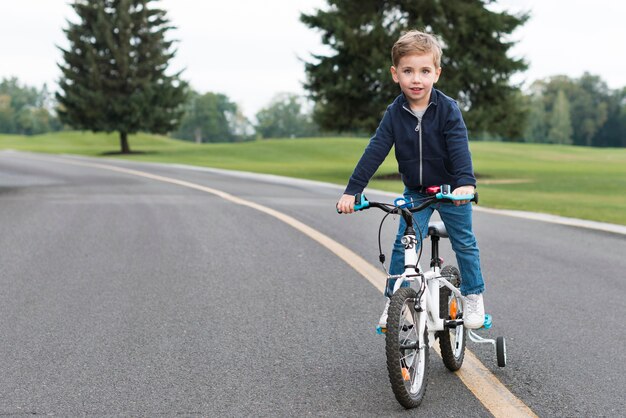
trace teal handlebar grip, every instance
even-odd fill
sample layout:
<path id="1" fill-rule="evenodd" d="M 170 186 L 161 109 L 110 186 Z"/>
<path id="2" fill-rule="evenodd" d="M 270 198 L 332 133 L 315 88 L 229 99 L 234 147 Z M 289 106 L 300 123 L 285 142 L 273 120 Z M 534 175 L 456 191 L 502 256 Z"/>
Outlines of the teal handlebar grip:
<path id="1" fill-rule="evenodd" d="M 454 195 L 450 193 L 451 194 L 444 194 L 440 192 L 440 193 L 435 194 L 438 199 L 446 199 L 456 201 L 467 200 L 471 200 L 474 198 L 474 194 Z"/>
<path id="2" fill-rule="evenodd" d="M 357 211 L 365 209 L 369 207 L 369 202 L 365 196 L 359 193 L 355 195 L 355 203 L 354 210 Z"/>

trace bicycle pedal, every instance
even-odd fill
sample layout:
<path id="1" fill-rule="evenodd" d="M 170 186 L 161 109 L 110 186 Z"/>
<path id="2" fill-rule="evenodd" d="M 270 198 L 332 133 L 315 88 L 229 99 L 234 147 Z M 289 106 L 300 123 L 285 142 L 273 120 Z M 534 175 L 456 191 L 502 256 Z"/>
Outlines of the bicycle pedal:
<path id="1" fill-rule="evenodd" d="M 379 326 L 376 327 L 376 332 L 377 334 L 382 335 L 386 333 L 387 332 L 387 328 L 379 325 Z"/>

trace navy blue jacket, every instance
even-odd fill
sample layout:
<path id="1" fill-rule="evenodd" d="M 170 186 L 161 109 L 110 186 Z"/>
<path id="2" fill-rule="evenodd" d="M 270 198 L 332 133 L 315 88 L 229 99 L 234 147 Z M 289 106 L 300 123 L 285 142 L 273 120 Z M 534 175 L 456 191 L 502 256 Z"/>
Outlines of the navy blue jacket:
<path id="1" fill-rule="evenodd" d="M 395 154 L 402 179 L 407 188 L 414 190 L 435 185 L 450 184 L 452 189 L 467 185 L 476 185 L 469 148 L 467 130 L 457 103 L 439 91 L 433 88 L 428 106 L 419 124 L 417 117 L 412 113 L 408 102 L 402 93 L 387 109 L 380 124 L 365 150 L 353 173 L 344 194 L 353 195 L 362 191 L 395 144 Z"/>

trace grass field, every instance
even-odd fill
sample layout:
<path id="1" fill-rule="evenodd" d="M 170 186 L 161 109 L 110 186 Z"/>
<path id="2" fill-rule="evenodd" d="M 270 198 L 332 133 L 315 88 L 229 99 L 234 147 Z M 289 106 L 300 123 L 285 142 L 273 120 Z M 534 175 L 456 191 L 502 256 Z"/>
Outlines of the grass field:
<path id="1" fill-rule="evenodd" d="M 471 147 L 482 206 L 532 211 L 626 225 L 626 149 L 603 149 L 567 146 L 482 142 L 471 142 Z M 274 174 L 345 184 L 367 143 L 367 139 L 353 138 L 326 138 L 269 140 L 229 144 L 195 144 L 159 136 L 142 134 L 129 136 L 131 148 L 142 153 L 125 156 L 110 154 L 119 150 L 118 135 L 112 135 L 75 132 L 63 132 L 32 137 L 0 135 L 0 148 L 49 153 L 63 153 L 146 161 L 187 164 Z M 403 188 L 400 180 L 386 180 L 374 178 L 369 187 L 401 193 Z M 392 151 L 376 176 L 396 173 L 397 169 Z"/>

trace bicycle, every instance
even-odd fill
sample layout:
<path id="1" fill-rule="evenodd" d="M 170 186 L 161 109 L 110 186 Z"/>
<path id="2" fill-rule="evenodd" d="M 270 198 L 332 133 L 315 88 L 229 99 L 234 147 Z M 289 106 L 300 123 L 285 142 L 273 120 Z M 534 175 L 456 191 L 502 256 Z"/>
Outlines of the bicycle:
<path id="1" fill-rule="evenodd" d="M 506 346 L 504 337 L 498 337 L 494 340 L 481 337 L 463 326 L 463 316 L 465 301 L 459 289 L 462 279 L 458 269 L 452 265 L 442 266 L 443 261 L 439 256 L 439 240 L 448 237 L 444 222 L 430 222 L 427 233 L 431 241 L 431 253 L 430 270 L 422 271 L 419 262 L 423 247 L 416 237 L 412 213 L 422 210 L 434 203 L 441 202 L 451 203 L 455 200 L 468 200 L 478 203 L 478 195 L 451 195 L 449 184 L 438 187 L 428 188 L 429 197 L 416 206 L 402 198 L 395 199 L 394 204 L 368 201 L 362 194 L 356 194 L 355 211 L 377 208 L 389 214 L 400 214 L 407 224 L 401 241 L 404 246 L 405 270 L 401 275 L 387 275 L 387 281 L 395 280 L 389 306 L 386 330 L 378 327 L 377 332 L 386 335 L 386 352 L 388 373 L 393 392 L 399 403 L 407 409 L 417 407 L 422 401 L 426 390 L 429 367 L 429 349 L 438 338 L 443 363 L 451 372 L 460 369 L 463 363 L 467 338 L 474 342 L 492 344 L 495 348 L 498 367 L 506 367 Z M 491 316 L 486 314 L 483 328 L 491 328 Z M 388 215 L 384 216 L 379 229 L 379 250 L 382 224 Z M 380 260 L 384 267 L 384 256 L 381 251 Z M 420 255 L 414 250 L 420 243 Z M 419 231 L 420 239 L 424 235 Z"/>

